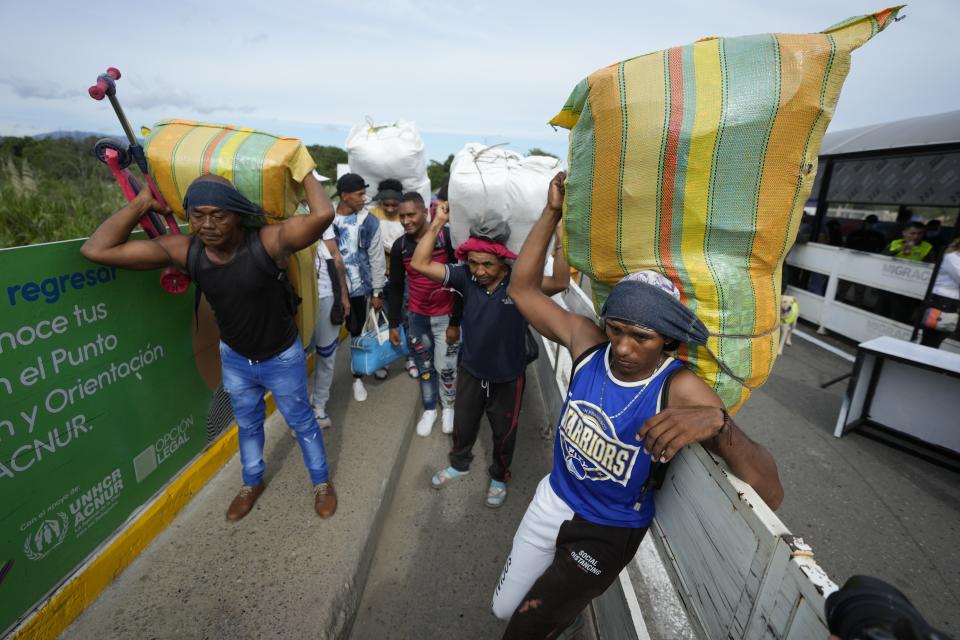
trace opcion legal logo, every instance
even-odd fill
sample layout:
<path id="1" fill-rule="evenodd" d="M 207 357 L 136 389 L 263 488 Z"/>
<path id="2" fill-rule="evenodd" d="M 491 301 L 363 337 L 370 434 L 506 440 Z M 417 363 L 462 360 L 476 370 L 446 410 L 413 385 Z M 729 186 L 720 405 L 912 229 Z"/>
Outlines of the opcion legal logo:
<path id="1" fill-rule="evenodd" d="M 64 542 L 69 530 L 69 517 L 63 512 L 59 512 L 41 521 L 26 539 L 23 546 L 23 553 L 30 560 L 38 561 L 42 559 L 54 549 Z"/>
<path id="2" fill-rule="evenodd" d="M 169 458 L 189 441 L 193 432 L 194 416 L 190 415 L 182 419 L 166 432 L 160 435 L 157 440 L 134 458 L 133 462 L 137 482 L 141 482 L 163 462 Z"/>

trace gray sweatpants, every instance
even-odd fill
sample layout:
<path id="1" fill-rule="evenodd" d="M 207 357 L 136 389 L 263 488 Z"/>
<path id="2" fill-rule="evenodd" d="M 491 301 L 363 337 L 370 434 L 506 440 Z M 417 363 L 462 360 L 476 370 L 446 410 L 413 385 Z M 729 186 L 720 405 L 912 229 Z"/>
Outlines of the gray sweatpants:
<path id="1" fill-rule="evenodd" d="M 333 376 L 335 356 L 339 340 L 340 326 L 332 324 L 330 320 L 330 312 L 333 305 L 333 296 L 318 299 L 317 319 L 314 330 L 314 340 L 316 347 L 316 354 L 314 366 L 314 381 L 312 399 L 312 404 L 316 412 L 320 414 L 326 414 L 326 404 L 329 398 Z"/>

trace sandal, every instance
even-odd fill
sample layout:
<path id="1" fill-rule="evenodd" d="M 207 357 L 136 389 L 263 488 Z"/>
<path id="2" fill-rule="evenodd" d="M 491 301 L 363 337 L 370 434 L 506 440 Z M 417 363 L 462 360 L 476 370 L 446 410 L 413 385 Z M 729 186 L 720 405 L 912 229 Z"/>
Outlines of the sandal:
<path id="1" fill-rule="evenodd" d="M 486 496 L 485 503 L 487 507 L 494 508 L 499 508 L 505 502 L 507 495 L 507 483 L 495 480 L 491 480 Z"/>
<path id="2" fill-rule="evenodd" d="M 434 489 L 441 489 L 446 484 L 451 481 L 459 478 L 469 473 L 469 471 L 459 471 L 449 466 L 437 472 L 432 478 L 431 483 Z"/>

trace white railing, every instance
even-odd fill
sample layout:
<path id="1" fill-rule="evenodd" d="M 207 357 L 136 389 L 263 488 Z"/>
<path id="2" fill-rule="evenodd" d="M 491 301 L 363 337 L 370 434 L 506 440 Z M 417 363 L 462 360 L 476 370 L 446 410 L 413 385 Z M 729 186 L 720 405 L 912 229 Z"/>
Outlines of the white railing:
<path id="1" fill-rule="evenodd" d="M 861 343 L 884 335 L 909 341 L 913 330 L 912 326 L 844 303 L 836 299 L 839 284 L 842 280 L 919 300 L 924 298 L 934 265 L 857 251 L 815 243 L 794 246 L 787 258 L 786 264 L 820 274 L 826 278 L 823 295 L 789 285 L 786 292 L 799 300 L 801 318 L 817 324 L 819 334 L 829 330 Z M 960 353 L 960 343 L 954 340 L 946 340 L 941 348 Z"/>
<path id="2" fill-rule="evenodd" d="M 664 486 L 657 493 L 657 515 L 650 532 L 659 554 L 657 570 L 666 572 L 696 636 L 711 640 L 723 638 L 826 638 L 828 634 L 823 610 L 825 597 L 837 588 L 813 559 L 812 550 L 794 537 L 750 487 L 728 473 L 721 459 L 716 459 L 698 445 L 684 449 L 671 463 Z M 625 569 L 619 584 L 625 596 L 612 598 L 603 609 L 593 608 L 599 617 L 619 617 L 619 624 L 598 620 L 603 640 L 614 637 L 644 640 L 648 636 L 645 621 L 657 618 L 661 602 L 639 612 L 633 586 Z M 542 390 L 549 414 L 556 417 L 566 393 L 572 362 L 566 349 L 543 338 L 545 357 L 539 360 Z M 581 288 L 574 286 L 554 299 L 571 311 L 596 319 L 592 304 Z M 624 632 L 624 619 L 633 628 Z M 604 628 L 618 629 L 604 635 Z"/>

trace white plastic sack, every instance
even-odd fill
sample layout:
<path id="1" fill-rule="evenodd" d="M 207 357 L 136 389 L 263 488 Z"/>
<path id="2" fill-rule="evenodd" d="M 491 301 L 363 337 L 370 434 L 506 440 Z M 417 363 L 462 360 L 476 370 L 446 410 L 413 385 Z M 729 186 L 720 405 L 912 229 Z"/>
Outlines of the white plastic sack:
<path id="1" fill-rule="evenodd" d="M 560 160 L 551 157 L 539 156 L 525 157 L 513 151 L 471 142 L 457 153 L 451 166 L 449 187 L 450 223 L 453 242 L 456 247 L 468 239 L 471 227 L 482 223 L 504 221 L 509 225 L 511 231 L 507 246 L 513 253 L 518 253 L 531 228 L 540 217 L 546 203 L 550 180 L 562 169 Z"/>
<path id="2" fill-rule="evenodd" d="M 402 181 L 404 191 L 418 191 L 429 206 L 431 198 L 430 183 L 426 172 L 427 162 L 423 142 L 415 123 L 402 120 L 386 125 L 376 125 L 369 120 L 364 124 L 355 126 L 351 129 L 346 142 L 350 170 L 362 176 L 369 185 L 368 196 L 374 197 L 379 181 L 392 178 Z"/>

